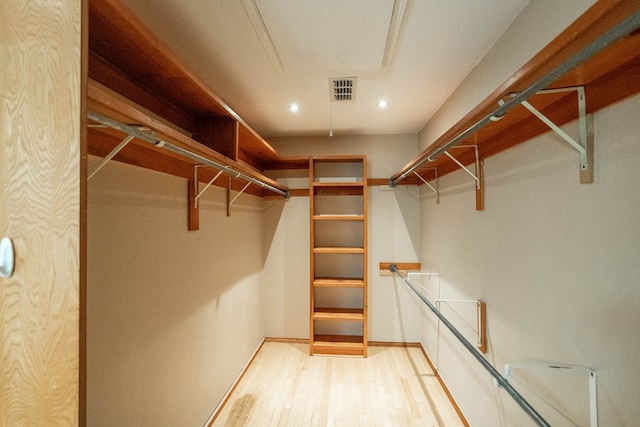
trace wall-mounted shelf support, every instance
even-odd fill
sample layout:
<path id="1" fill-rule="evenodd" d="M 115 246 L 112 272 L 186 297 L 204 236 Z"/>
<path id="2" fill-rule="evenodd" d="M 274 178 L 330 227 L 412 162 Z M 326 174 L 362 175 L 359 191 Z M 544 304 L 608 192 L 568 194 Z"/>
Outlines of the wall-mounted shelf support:
<path id="1" fill-rule="evenodd" d="M 414 170 L 414 174 L 426 185 L 436 194 L 436 204 L 439 204 L 439 182 L 437 172 L 437 168 L 432 168 L 435 172 L 435 187 L 433 186 L 427 181 L 419 174 L 415 171 Z"/>
<path id="2" fill-rule="evenodd" d="M 238 192 L 234 198 L 229 201 L 229 206 L 231 206 L 238 198 L 251 184 L 251 182 L 247 182 L 247 184 Z"/>
<path id="3" fill-rule="evenodd" d="M 478 177 L 479 161 L 479 155 L 477 146 L 473 145 L 459 145 L 451 148 L 475 148 L 475 172 L 476 173 L 472 172 L 459 161 L 448 151 L 444 151 L 444 154 L 448 157 L 453 161 L 470 176 L 476 181 L 476 188 L 480 188 L 481 183 L 480 182 L 480 178 Z"/>
<path id="4" fill-rule="evenodd" d="M 479 109 L 477 113 L 469 117 L 469 125 L 465 122 L 462 130 L 435 142 L 401 170 L 394 174 L 389 180 L 389 186 L 394 187 L 413 172 L 421 167 L 425 162 L 433 162 L 442 154 L 449 149 L 462 143 L 488 124 L 503 116 L 512 109 L 540 91 L 545 89 L 574 69 L 583 65 L 588 65 L 587 61 L 599 54 L 609 47 L 614 48 L 614 44 L 637 29 L 640 24 L 640 10 L 633 9 L 621 20 L 616 20 L 616 24 L 605 30 L 599 30 L 599 36 L 585 45 L 577 43 L 574 51 L 570 51 L 571 55 L 560 63 L 552 68 L 548 57 L 536 67 L 522 71 L 519 75 L 514 76 L 514 84 L 519 82 L 528 84 L 527 88 L 518 92 L 489 113 L 485 114 L 486 109 Z M 581 22 L 582 29 L 572 28 L 571 36 L 564 34 L 563 37 L 571 37 L 571 41 L 578 39 L 588 31 L 595 27 L 595 23 L 591 17 Z M 546 73 L 531 85 L 525 77 L 532 79 L 536 70 Z M 606 13 L 613 15 L 618 11 L 613 8 Z M 562 51 L 556 48 L 555 52 L 560 58 Z M 581 182 L 591 182 L 584 180 L 581 176 Z M 602 22 L 602 16 L 597 21 Z M 495 94 L 501 97 L 505 95 Z M 594 82 L 590 83 L 597 87 Z"/>
<path id="5" fill-rule="evenodd" d="M 202 167 L 206 167 L 206 165 L 194 165 L 194 193 L 195 195 L 193 199 L 194 203 L 193 203 L 195 208 L 198 208 L 198 200 L 204 193 L 216 180 L 224 171 L 219 171 L 205 186 L 202 190 L 199 190 L 198 168 Z"/>
<path id="6" fill-rule="evenodd" d="M 87 114 L 89 119 L 105 125 L 112 128 L 133 136 L 159 148 L 161 147 L 186 158 L 214 168 L 227 174 L 255 184 L 263 188 L 280 195 L 288 199 L 289 195 L 288 190 L 282 190 L 258 179 L 234 169 L 234 168 L 217 162 L 199 154 L 182 147 L 145 133 L 135 128 L 112 119 L 94 111 L 89 110 Z"/>
<path id="7" fill-rule="evenodd" d="M 550 425 L 518 392 L 496 369 L 451 323 L 418 289 L 413 282 L 401 274 L 395 265 L 391 265 L 389 269 L 407 284 L 411 289 L 420 299 L 438 318 L 481 365 L 484 369 L 488 371 L 495 380 L 532 419 L 538 426 L 548 427 Z"/>
<path id="8" fill-rule="evenodd" d="M 592 116 L 588 116 L 586 110 L 586 100 L 585 91 L 583 86 L 574 87 L 542 90 L 537 94 L 566 92 L 573 91 L 577 91 L 579 137 L 577 141 L 566 133 L 562 129 L 546 116 L 527 101 L 525 100 L 520 103 L 522 105 L 545 124 L 565 141 L 578 151 L 580 164 L 580 183 L 589 183 L 593 182 L 593 145 Z"/>
<path id="9" fill-rule="evenodd" d="M 87 115 L 88 119 L 110 128 L 120 131 L 128 135 L 107 157 L 112 158 L 132 140 L 137 138 L 158 148 L 163 148 L 189 160 L 196 162 L 193 178 L 189 177 L 188 188 L 188 230 L 199 230 L 199 218 L 198 199 L 202 194 L 215 180 L 222 173 L 229 175 L 229 185 L 227 189 L 227 201 L 229 201 L 229 194 L 232 177 L 238 178 L 280 195 L 288 199 L 289 195 L 288 189 L 281 189 L 261 180 L 260 178 L 252 176 L 235 169 L 232 165 L 223 164 L 203 155 L 181 146 L 164 140 L 141 130 L 146 128 L 138 128 L 125 124 L 94 111 L 88 110 Z M 199 191 L 199 181 L 197 177 L 197 169 L 204 166 L 211 167 L 220 172 L 207 184 L 203 190 Z M 230 216 L 229 203 L 227 203 L 227 216 Z M 242 191 L 246 190 L 247 184 Z"/>
<path id="10" fill-rule="evenodd" d="M 463 319 L 464 323 L 477 335 L 477 346 L 480 351 L 485 354 L 487 353 L 486 317 L 486 303 L 479 300 L 463 300 L 441 299 L 435 299 L 436 306 L 440 311 L 440 304 L 444 303 L 448 304 L 453 303 L 468 303 L 475 304 L 477 312 L 476 321 L 476 328 L 470 325 Z"/>
<path id="11" fill-rule="evenodd" d="M 590 368 L 581 366 L 550 364 L 530 363 L 524 364 L 505 364 L 505 370 L 504 377 L 507 382 L 511 376 L 511 371 L 515 369 L 525 369 L 529 370 L 534 369 L 569 370 L 581 371 L 586 372 L 588 376 L 589 386 L 590 419 L 590 427 L 598 427 L 597 389 L 596 372 Z"/>
<path id="12" fill-rule="evenodd" d="M 188 230 L 194 231 L 199 229 L 199 199 L 210 186 L 221 176 L 223 172 L 221 169 L 200 191 L 199 186 L 198 169 L 202 167 L 209 167 L 206 165 L 198 164 L 194 166 L 193 180 L 189 180 L 188 185 L 188 210 L 189 208 L 188 217 Z"/>
<path id="13" fill-rule="evenodd" d="M 440 298 L 440 273 L 418 272 L 407 272 L 407 279 L 416 285 L 420 287 L 424 291 L 428 293 L 436 300 Z M 430 291 L 427 287 L 423 286 L 421 281 L 413 278 L 422 276 L 427 277 L 429 278 L 433 277 L 437 277 L 437 292 Z M 398 271 L 401 272 L 401 270 Z"/>
<path id="14" fill-rule="evenodd" d="M 448 157 L 469 175 L 475 180 L 476 202 L 476 210 L 484 210 L 484 175 L 483 171 L 484 163 L 480 161 L 478 147 L 477 145 L 456 145 L 449 148 L 473 148 L 475 156 L 475 172 L 473 172 L 446 150 L 443 153 Z"/>
<path id="15" fill-rule="evenodd" d="M 87 176 L 87 182 L 100 170 L 116 155 L 131 141 L 136 137 L 133 135 L 129 135 L 125 138 L 110 152 L 97 164 L 92 168 L 89 172 Z"/>
<path id="16" fill-rule="evenodd" d="M 232 177 L 229 177 L 228 181 L 226 201 L 227 201 L 226 206 L 226 213 L 227 217 L 231 217 L 231 206 L 246 189 L 250 186 L 251 182 L 247 182 L 241 190 L 237 193 L 233 199 L 231 198 L 231 194 L 232 186 L 231 188 L 232 181 Z"/>

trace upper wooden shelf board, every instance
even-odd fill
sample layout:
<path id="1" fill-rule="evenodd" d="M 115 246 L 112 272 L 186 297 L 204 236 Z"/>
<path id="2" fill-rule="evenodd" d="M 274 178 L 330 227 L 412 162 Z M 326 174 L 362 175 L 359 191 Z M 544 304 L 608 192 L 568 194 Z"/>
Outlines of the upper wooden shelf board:
<path id="1" fill-rule="evenodd" d="M 247 178 L 259 184 L 247 189 L 248 194 L 263 196 L 275 191 L 286 196 L 289 188 L 265 176 L 249 165 L 228 158 L 208 147 L 193 140 L 190 136 L 161 117 L 99 83 L 89 79 L 87 90 L 90 115 L 103 116 L 106 121 L 122 125 L 126 128 L 144 129 L 138 133 L 151 134 L 152 138 L 138 137 L 134 138 L 119 151 L 115 158 L 124 162 L 190 179 L 194 178 L 194 166 L 201 164 L 217 165 L 221 167 L 207 168 L 197 175 L 199 179 L 207 183 L 222 166 L 231 178 L 239 178 L 223 184 L 237 191 L 244 187 Z M 119 143 L 128 136 L 127 130 L 118 129 L 106 124 L 104 120 L 99 122 L 90 118 L 89 123 L 88 152 L 102 157 L 109 156 Z M 154 145 L 153 141 L 165 141 L 161 144 Z M 137 125 L 129 126 L 132 122 Z"/>
<path id="2" fill-rule="evenodd" d="M 636 0 L 600 0 L 457 123 L 390 178 L 390 184 L 423 184 L 415 172 L 428 181 L 461 168 L 452 160 L 442 154 L 447 147 L 454 148 L 449 151 L 462 165 L 469 165 L 475 162 L 475 145 L 481 160 L 546 132 L 551 128 L 520 104 L 520 100 L 526 100 L 550 120 L 559 126 L 577 119 L 579 115 L 576 91 L 553 92 L 546 89 L 584 87 L 586 102 L 586 113 L 591 113 L 640 92 L 640 3 Z M 490 118 L 502 112 L 506 112 L 500 120 L 495 121 Z M 603 43 L 606 39 L 615 40 L 607 44 Z"/>
<path id="3" fill-rule="evenodd" d="M 308 163 L 308 159 L 284 159 L 200 78 L 186 66 L 170 48 L 153 34 L 124 6 L 117 0 L 89 0 L 89 62 L 88 73 L 91 80 L 104 86 L 127 99 L 141 111 L 153 113 L 153 119 L 173 128 L 177 132 L 189 137 L 196 143 L 203 145 L 233 161 L 258 171 L 270 169 L 305 168 Z M 90 153 L 99 155 L 97 147 L 102 142 L 99 140 L 89 144 Z M 121 155 L 117 160 L 129 161 Z M 130 157 L 135 157 L 136 153 L 129 153 Z M 89 103 L 93 102 L 89 93 Z"/>

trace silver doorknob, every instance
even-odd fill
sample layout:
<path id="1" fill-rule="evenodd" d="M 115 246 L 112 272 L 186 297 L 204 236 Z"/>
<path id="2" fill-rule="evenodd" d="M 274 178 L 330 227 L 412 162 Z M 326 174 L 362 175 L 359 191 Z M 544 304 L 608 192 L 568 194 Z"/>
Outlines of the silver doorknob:
<path id="1" fill-rule="evenodd" d="M 13 244 L 10 238 L 5 237 L 0 240 L 0 277 L 9 277 L 13 275 L 14 269 L 15 261 Z"/>

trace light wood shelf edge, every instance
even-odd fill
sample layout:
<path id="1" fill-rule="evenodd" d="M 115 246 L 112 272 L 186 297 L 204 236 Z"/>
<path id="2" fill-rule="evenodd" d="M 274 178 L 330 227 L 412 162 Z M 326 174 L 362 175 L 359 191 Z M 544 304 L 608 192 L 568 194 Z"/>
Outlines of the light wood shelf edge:
<path id="1" fill-rule="evenodd" d="M 228 158 L 190 138 L 187 132 L 174 126 L 152 112 L 101 84 L 89 78 L 87 90 L 88 108 L 111 118 L 128 123 L 133 123 L 144 126 L 156 132 L 157 136 L 218 163 L 226 165 L 245 174 L 253 177 L 284 191 L 289 188 L 263 175 L 252 168 L 246 165 Z M 160 150 L 146 143 L 141 143 L 150 150 Z M 181 157 L 171 154 L 164 152 L 171 157 Z"/>
<path id="2" fill-rule="evenodd" d="M 417 164 L 423 162 L 438 148 L 464 131 L 497 108 L 499 100 L 503 99 L 510 93 L 517 93 L 524 90 L 565 60 L 573 55 L 640 8 L 637 2 L 622 0 L 601 0 L 597 2 L 524 65 L 449 129 L 388 179 L 397 179 Z M 606 69 L 602 75 L 592 72 L 603 62 L 593 58 L 554 82 L 553 87 L 585 86 L 587 90 L 587 112 L 590 113 L 640 91 L 640 86 L 637 77 L 640 36 L 637 31 L 614 44 L 618 46 L 625 43 L 625 52 L 635 50 L 638 56 L 623 63 L 612 70 Z M 531 116 L 526 122 L 538 124 L 540 131 L 523 140 L 513 136 L 509 145 L 498 141 L 498 138 L 490 138 L 486 141 L 475 134 L 469 139 L 479 146 L 481 159 L 494 155 L 514 145 L 526 142 L 531 137 L 549 131 L 548 127 L 538 123 L 537 118 Z M 439 177 L 458 169 L 453 162 L 441 156 L 433 162 L 429 162 L 429 168 L 437 167 Z M 414 175 L 410 174 L 398 184 L 423 184 Z M 561 125 L 577 118 L 577 113 L 565 116 L 555 124 Z M 612 55 L 605 51 L 595 57 L 614 58 L 620 55 Z M 626 79 L 625 84 L 615 83 L 614 79 L 616 75 Z M 472 157 L 458 158 L 465 165 L 472 163 Z M 575 109 L 571 104 L 562 104 L 565 109 Z M 424 176 L 426 171 L 417 168 L 417 172 Z M 516 122 L 511 126 L 520 126 L 523 122 Z M 610 77 L 614 83 L 605 83 Z M 504 119 L 495 123 L 508 123 Z M 588 68 L 592 59 L 595 65 Z M 624 87 L 623 89 L 609 90 L 613 88 Z M 494 147 L 492 139 L 498 143 Z M 635 79 L 635 83 L 627 82 Z M 608 100 L 612 96 L 614 101 Z"/>

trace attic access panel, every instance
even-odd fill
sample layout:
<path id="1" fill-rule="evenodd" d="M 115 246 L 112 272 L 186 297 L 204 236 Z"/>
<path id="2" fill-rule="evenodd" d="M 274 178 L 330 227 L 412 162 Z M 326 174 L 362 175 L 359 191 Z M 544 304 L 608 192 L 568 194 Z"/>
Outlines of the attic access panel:
<path id="1" fill-rule="evenodd" d="M 399 31 L 406 1 L 382 0 L 362 0 L 346 2 L 341 0 L 306 1 L 296 0 L 242 0 L 255 29 L 276 71 L 290 73 L 330 73 L 336 70 L 380 71 L 392 56 Z"/>

